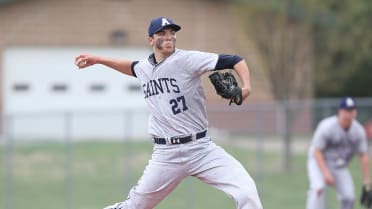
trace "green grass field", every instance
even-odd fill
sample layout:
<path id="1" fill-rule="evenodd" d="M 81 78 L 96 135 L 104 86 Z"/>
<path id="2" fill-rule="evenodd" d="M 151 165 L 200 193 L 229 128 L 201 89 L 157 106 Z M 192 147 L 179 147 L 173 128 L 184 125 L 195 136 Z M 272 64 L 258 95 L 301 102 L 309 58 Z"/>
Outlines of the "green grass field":
<path id="1" fill-rule="evenodd" d="M 152 144 L 148 142 L 125 143 L 115 142 L 104 142 L 90 141 L 91 142 L 73 142 L 70 150 L 62 143 L 41 142 L 33 143 L 15 143 L 11 158 L 12 164 L 12 197 L 8 193 L 9 178 L 7 170 L 7 150 L 4 144 L 0 145 L 0 208 L 9 209 L 41 209 L 45 208 L 62 209 L 100 209 L 112 203 L 125 199 L 130 188 L 136 183 L 152 153 Z M 256 182 L 265 209 L 298 209 L 305 208 L 306 196 L 308 184 L 306 169 L 306 153 L 293 155 L 293 165 L 291 171 L 283 171 L 283 153 L 274 151 L 259 153 L 253 149 L 244 148 L 240 146 L 232 146 L 222 145 L 225 149 L 241 161 Z M 176 190 L 159 205 L 156 209 L 212 209 L 235 208 L 235 203 L 221 192 L 190 177 L 183 182 Z M 360 169 L 358 160 L 354 159 L 351 168 L 354 177 L 357 195 L 359 198 L 361 181 Z M 327 209 L 332 209 L 338 206 L 334 193 L 331 189 L 328 193 Z M 357 201 L 355 209 L 362 208 Z M 71 164 L 66 164 L 67 160 L 71 160 Z M 66 156 L 66 152 L 72 154 Z M 9 204 L 13 208 L 8 208 Z"/>

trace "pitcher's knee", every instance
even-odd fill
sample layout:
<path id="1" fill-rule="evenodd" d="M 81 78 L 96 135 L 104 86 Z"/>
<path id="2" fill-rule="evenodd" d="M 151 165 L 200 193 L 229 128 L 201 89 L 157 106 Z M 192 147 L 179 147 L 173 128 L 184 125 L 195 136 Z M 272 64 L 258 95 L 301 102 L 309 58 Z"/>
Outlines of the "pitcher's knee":
<path id="1" fill-rule="evenodd" d="M 237 204 L 237 208 L 240 209 L 262 209 L 262 207 L 261 202 L 257 193 L 253 193 L 243 192 L 238 195 L 237 194 L 234 198 Z"/>

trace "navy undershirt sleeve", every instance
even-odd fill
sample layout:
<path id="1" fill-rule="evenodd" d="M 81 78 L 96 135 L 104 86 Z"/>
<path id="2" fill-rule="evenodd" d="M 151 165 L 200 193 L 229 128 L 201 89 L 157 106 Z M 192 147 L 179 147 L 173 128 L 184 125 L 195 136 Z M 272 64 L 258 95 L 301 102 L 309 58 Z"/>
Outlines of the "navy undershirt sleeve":
<path id="1" fill-rule="evenodd" d="M 218 60 L 215 67 L 215 70 L 229 69 L 233 69 L 233 66 L 242 60 L 243 60 L 243 58 L 237 55 L 221 54 L 218 55 Z"/>
<path id="2" fill-rule="evenodd" d="M 137 77 L 135 71 L 134 72 L 134 67 L 137 63 L 138 64 L 139 61 L 136 61 L 132 62 L 131 66 L 131 70 L 134 77 Z"/>

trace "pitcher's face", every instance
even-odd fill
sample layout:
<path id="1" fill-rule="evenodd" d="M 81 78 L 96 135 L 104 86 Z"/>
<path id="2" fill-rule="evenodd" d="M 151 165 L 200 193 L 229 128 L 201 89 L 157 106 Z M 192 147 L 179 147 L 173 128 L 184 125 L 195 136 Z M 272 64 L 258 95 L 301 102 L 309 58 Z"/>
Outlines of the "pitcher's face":
<path id="1" fill-rule="evenodd" d="M 153 48 L 157 52 L 167 56 L 173 53 L 175 49 L 176 37 L 176 33 L 173 29 L 169 28 L 165 28 L 165 29 L 160 31 L 156 33 L 151 37 L 149 37 L 149 43 Z"/>

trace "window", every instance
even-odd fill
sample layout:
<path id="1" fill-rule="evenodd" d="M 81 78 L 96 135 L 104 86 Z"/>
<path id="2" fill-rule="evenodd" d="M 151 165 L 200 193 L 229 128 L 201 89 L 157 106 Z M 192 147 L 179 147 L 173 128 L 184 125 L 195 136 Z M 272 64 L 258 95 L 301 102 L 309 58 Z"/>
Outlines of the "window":
<path id="1" fill-rule="evenodd" d="M 52 91 L 58 93 L 66 92 L 68 89 L 67 85 L 65 84 L 53 84 L 51 88 Z"/>
<path id="2" fill-rule="evenodd" d="M 105 91 L 106 88 L 105 85 L 101 84 L 92 84 L 89 89 L 90 89 L 91 92 L 101 92 Z"/>
<path id="3" fill-rule="evenodd" d="M 17 83 L 13 85 L 13 91 L 16 92 L 25 92 L 29 91 L 30 87 L 30 85 L 26 83 Z"/>
<path id="4" fill-rule="evenodd" d="M 140 92 L 141 90 L 141 86 L 137 84 L 131 84 L 127 87 L 130 92 Z"/>

